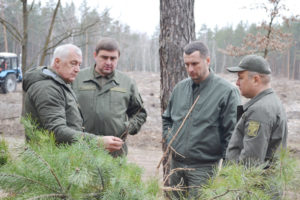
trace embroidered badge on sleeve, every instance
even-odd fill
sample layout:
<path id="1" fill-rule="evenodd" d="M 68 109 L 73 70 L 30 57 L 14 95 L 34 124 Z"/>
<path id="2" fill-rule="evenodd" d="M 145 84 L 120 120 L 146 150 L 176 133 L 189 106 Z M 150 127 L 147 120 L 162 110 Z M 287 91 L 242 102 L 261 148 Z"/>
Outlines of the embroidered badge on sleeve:
<path id="1" fill-rule="evenodd" d="M 260 126 L 260 123 L 256 121 L 250 121 L 247 129 L 247 135 L 251 137 L 254 137 L 258 135 L 258 131 Z"/>

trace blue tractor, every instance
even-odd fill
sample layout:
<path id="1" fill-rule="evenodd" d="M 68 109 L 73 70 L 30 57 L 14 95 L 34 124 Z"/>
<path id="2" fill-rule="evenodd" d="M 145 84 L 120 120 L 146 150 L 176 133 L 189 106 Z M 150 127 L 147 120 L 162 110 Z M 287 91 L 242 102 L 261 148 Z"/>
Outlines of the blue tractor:
<path id="1" fill-rule="evenodd" d="M 17 82 L 21 82 L 22 80 L 22 73 L 17 54 L 5 52 L 0 52 L 0 89 L 2 89 L 3 93 L 7 93 L 16 91 Z"/>

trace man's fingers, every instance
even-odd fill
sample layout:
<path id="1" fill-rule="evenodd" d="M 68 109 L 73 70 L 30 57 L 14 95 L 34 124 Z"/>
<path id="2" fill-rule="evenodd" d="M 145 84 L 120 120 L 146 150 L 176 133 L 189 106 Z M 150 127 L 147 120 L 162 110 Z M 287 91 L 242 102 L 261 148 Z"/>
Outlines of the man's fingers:
<path id="1" fill-rule="evenodd" d="M 115 141 L 122 142 L 123 144 L 123 140 L 117 137 L 113 137 L 113 141 Z"/>
<path id="2" fill-rule="evenodd" d="M 103 136 L 102 139 L 104 143 L 105 149 L 106 149 L 111 152 L 118 150 L 120 150 L 121 149 L 123 144 L 124 144 L 123 140 L 117 137 L 111 136 Z"/>

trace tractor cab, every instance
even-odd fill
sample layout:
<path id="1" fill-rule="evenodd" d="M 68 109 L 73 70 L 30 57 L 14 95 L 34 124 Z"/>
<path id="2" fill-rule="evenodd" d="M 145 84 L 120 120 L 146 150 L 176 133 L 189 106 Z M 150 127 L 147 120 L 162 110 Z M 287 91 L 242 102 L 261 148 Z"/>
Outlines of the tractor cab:
<path id="1" fill-rule="evenodd" d="M 18 57 L 16 54 L 12 53 L 4 52 L 0 52 L 0 88 L 4 93 L 13 92 L 16 90 L 17 82 L 23 81 L 22 80 L 22 72 L 19 63 Z"/>

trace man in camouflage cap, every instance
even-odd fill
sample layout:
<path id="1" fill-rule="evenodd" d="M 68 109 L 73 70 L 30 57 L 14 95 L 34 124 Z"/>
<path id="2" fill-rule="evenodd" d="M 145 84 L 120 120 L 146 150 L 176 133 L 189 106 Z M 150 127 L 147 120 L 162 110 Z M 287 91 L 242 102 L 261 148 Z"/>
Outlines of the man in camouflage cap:
<path id="1" fill-rule="evenodd" d="M 228 146 L 226 154 L 226 159 L 249 165 L 261 164 L 265 162 L 272 161 L 273 153 L 281 146 L 286 149 L 286 144 L 288 131 L 286 114 L 283 105 L 271 87 L 271 70 L 269 64 L 263 57 L 255 55 L 248 55 L 243 58 L 238 66 L 226 68 L 230 72 L 235 72 L 239 75 L 236 84 L 239 88 L 242 95 L 247 98 L 252 99 L 243 106 L 243 113 L 236 126 Z"/>

